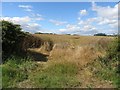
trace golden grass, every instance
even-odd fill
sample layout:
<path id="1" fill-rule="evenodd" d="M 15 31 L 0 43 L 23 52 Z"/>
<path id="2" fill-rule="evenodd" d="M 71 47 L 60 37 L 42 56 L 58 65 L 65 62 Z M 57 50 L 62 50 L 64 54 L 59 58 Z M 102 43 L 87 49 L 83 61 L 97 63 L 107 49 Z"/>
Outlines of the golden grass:
<path id="1" fill-rule="evenodd" d="M 97 42 L 98 41 L 103 38 L 104 39 L 108 38 L 106 39 L 111 39 L 114 37 L 100 36 L 79 36 L 65 35 L 53 35 L 49 34 L 51 35 L 47 34 L 34 34 L 33 36 L 39 37 L 40 38 L 45 41 L 50 40 L 51 40 L 55 43 L 66 43 L 74 45 L 80 45 L 93 44 Z"/>
<path id="2" fill-rule="evenodd" d="M 47 83 L 48 84 L 49 80 L 51 83 L 51 78 L 53 78 L 53 81 L 54 83 L 54 75 L 51 74 L 52 70 L 54 72 L 55 69 L 59 70 L 57 72 L 61 74 L 58 78 L 58 80 L 61 75 L 62 77 L 62 72 L 60 72 L 62 68 L 61 67 L 65 66 L 69 65 L 71 67 L 70 70 L 74 68 L 74 67 L 70 65 L 74 65 L 78 68 L 76 70 L 79 72 L 75 73 L 74 72 L 75 79 L 76 77 L 78 81 L 81 82 L 80 86 L 77 87 L 83 87 L 83 88 L 87 87 L 91 87 L 92 84 L 92 87 L 101 87 L 99 88 L 106 87 L 111 87 L 113 86 L 104 81 L 100 81 L 100 79 L 95 77 L 90 67 L 89 68 L 89 64 L 93 63 L 99 56 L 104 56 L 106 53 L 107 46 L 109 42 L 113 39 L 113 37 L 109 37 L 91 36 L 80 36 L 62 35 L 57 35 L 39 34 L 33 34 L 34 37 L 39 38 L 43 41 L 42 45 L 39 46 L 41 47 L 33 48 L 29 48 L 28 51 L 31 50 L 29 51 L 35 52 L 41 55 L 43 54 L 48 55 L 47 59 L 49 60 L 46 62 L 41 62 L 37 63 L 39 67 L 34 72 L 39 74 L 36 75 L 40 76 L 42 74 L 46 73 L 45 75 L 48 77 L 50 75 L 52 75 L 52 77 L 48 78 L 46 84 Z M 59 67 L 59 65 L 63 65 L 59 68 L 58 69 L 55 67 Z M 48 68 L 48 71 L 46 72 L 43 72 L 41 71 L 47 70 Z M 70 67 L 66 67 L 66 72 L 69 68 Z M 50 67 L 53 66 L 53 67 L 51 70 Z M 69 76 L 69 74 L 65 75 L 68 76 Z M 95 67 L 93 66 L 93 68 L 97 68 Z M 49 72 L 50 70 L 50 73 L 47 73 L 47 72 Z M 40 56 L 43 58 L 45 57 Z M 39 79 L 35 80 L 38 81 Z M 41 84 L 43 81 L 42 79 Z M 55 81 L 55 82 L 59 82 L 57 81 Z M 39 77 L 40 78 L 43 76 Z M 41 66 L 42 64 L 42 68 Z M 41 72 L 39 73 L 37 72 Z M 72 71 L 71 73 L 73 73 Z M 36 76 L 35 74 L 34 76 Z M 63 69 L 64 71 L 64 68 Z"/>
<path id="3" fill-rule="evenodd" d="M 80 47 L 76 47 L 73 49 L 70 48 L 64 49 L 57 48 L 52 50 L 50 54 L 50 62 L 52 60 L 59 61 L 57 60 L 65 62 L 69 61 L 67 62 L 72 62 L 76 63 L 76 64 L 81 66 L 85 65 L 85 64 L 90 62 L 95 59 L 99 56 L 102 56 L 102 53 L 96 50 L 95 47 L 89 46 L 84 46 Z"/>
<path id="4" fill-rule="evenodd" d="M 98 57 L 98 56 L 102 56 L 105 55 L 105 49 L 107 48 L 107 44 L 113 39 L 113 37 L 95 36 L 80 36 L 64 35 L 56 35 L 40 34 L 33 34 L 33 36 L 40 38 L 44 41 L 44 43 L 41 47 L 37 48 L 30 48 L 30 50 L 31 50 L 38 53 L 40 52 L 41 53 L 49 55 L 48 58 L 48 62 L 72 62 L 76 63 L 76 65 L 82 66 L 92 61 Z M 47 42 L 51 41 L 52 43 L 52 45 L 48 45 L 51 44 Z M 50 50 L 46 50 L 50 48 L 51 48 Z"/>

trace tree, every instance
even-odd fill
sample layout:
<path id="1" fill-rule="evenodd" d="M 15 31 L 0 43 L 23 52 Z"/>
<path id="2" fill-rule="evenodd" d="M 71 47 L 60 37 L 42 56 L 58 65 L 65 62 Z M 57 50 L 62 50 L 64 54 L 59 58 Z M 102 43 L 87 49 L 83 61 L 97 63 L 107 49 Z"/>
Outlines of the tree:
<path id="1" fill-rule="evenodd" d="M 98 34 L 94 34 L 94 36 L 108 36 L 104 33 L 96 33 Z"/>
<path id="2" fill-rule="evenodd" d="M 1 24 L 2 28 L 2 51 L 3 59 L 4 59 L 12 54 L 17 53 L 19 50 L 20 52 L 20 45 L 19 44 L 25 36 L 25 33 L 21 31 L 21 29 L 20 25 L 16 24 L 11 23 L 13 22 L 4 21 L 5 20 L 1 21 L 0 22 L 2 25 Z"/>

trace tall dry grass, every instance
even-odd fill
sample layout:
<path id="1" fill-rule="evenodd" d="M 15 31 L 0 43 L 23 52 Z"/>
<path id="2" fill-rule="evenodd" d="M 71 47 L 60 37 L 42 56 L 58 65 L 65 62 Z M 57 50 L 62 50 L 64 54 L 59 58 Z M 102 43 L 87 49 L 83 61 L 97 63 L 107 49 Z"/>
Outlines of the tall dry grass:
<path id="1" fill-rule="evenodd" d="M 98 56 L 102 56 L 102 52 L 101 54 L 100 52 L 96 50 L 94 46 L 87 46 L 87 45 L 83 47 L 79 46 L 72 48 L 64 48 L 66 49 L 60 48 L 55 48 L 51 51 L 50 55 L 49 59 L 50 57 L 50 61 L 53 60 L 57 61 L 57 62 L 61 61 L 66 62 L 72 62 L 77 63 L 75 64 L 82 66 L 80 65 L 85 65 L 87 63 L 91 62 L 91 60 L 93 60 L 97 58 Z"/>
<path id="2" fill-rule="evenodd" d="M 49 55 L 48 57 L 48 61 L 53 62 L 73 62 L 80 66 L 82 66 L 92 61 L 100 56 L 104 56 L 106 54 L 105 50 L 106 50 L 108 43 L 113 39 L 110 37 L 104 37 L 88 36 L 79 36 L 63 35 L 55 35 L 39 34 L 35 34 L 32 36 L 38 37 L 36 38 L 41 38 L 44 42 L 40 47 L 36 48 L 29 48 L 29 50 L 39 53 L 41 53 Z"/>

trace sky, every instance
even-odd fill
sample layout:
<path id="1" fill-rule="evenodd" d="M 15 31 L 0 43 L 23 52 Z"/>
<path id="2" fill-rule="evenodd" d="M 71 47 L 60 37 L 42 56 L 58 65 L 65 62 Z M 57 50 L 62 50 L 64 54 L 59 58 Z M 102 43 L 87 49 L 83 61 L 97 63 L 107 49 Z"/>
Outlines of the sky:
<path id="1" fill-rule="evenodd" d="M 10 21 L 16 24 L 20 24 L 22 28 L 23 31 L 33 33 L 39 32 L 46 33 L 66 34 L 70 34 L 89 35 L 93 35 L 96 33 L 101 33 L 112 34 L 117 33 L 118 29 L 118 4 L 115 2 L 3 2 L 2 5 L 2 21 L 3 19 L 9 21 Z"/>

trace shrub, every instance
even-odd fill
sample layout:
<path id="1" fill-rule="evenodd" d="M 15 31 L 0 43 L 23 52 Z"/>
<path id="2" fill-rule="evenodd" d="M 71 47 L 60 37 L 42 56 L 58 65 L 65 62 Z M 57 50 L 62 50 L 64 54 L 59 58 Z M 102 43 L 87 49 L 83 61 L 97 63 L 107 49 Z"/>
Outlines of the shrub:
<path id="1" fill-rule="evenodd" d="M 2 50 L 3 60 L 4 60 L 11 55 L 11 54 L 20 52 L 21 50 L 19 43 L 22 41 L 26 34 L 21 31 L 20 25 L 11 23 L 11 22 L 6 21 L 2 20 L 4 21 L 0 21 L 1 24 L 2 22 L 2 47 L 3 45 Z"/>
<path id="2" fill-rule="evenodd" d="M 111 81 L 112 81 L 115 86 L 116 84 L 116 87 L 120 87 L 120 72 L 119 67 L 120 67 L 119 63 L 120 51 L 120 38 L 115 38 L 117 39 L 113 40 L 112 44 L 111 42 L 110 44 L 107 51 L 107 55 L 105 57 L 101 58 L 99 58 L 99 60 L 101 64 L 101 68 L 99 72 L 96 74 L 106 80 Z"/>
<path id="3" fill-rule="evenodd" d="M 96 33 L 98 34 L 94 34 L 94 36 L 108 36 L 104 33 Z"/>

